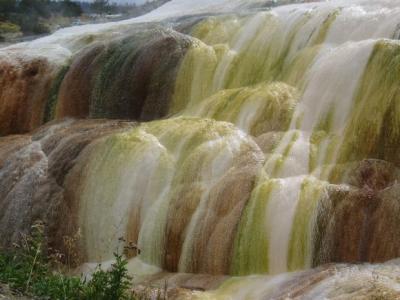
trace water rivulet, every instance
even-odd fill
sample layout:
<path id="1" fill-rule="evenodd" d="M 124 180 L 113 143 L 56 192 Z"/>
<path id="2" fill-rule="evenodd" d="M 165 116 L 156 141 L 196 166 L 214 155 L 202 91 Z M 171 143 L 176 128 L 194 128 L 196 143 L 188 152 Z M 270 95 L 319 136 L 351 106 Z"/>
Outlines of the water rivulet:
<path id="1" fill-rule="evenodd" d="M 400 6 L 395 0 L 377 1 L 362 0 L 309 3 L 267 8 L 268 1 L 205 1 L 174 0 L 146 16 L 123 22 L 64 29 L 46 38 L 0 50 L 0 132 L 3 136 L 0 141 L 0 246 L 10 246 L 37 219 L 45 219 L 50 246 L 63 250 L 65 236 L 79 237 L 75 246 L 81 264 L 110 261 L 120 238 L 137 245 L 140 250 L 127 253 L 130 269 L 156 283 L 168 278 L 172 285 L 213 291 L 189 293 L 185 296 L 213 299 L 279 299 L 287 297 L 306 299 L 372 297 L 395 299 L 400 293 L 400 235 L 400 157 L 397 149 L 400 145 L 400 32 L 399 28 Z"/>

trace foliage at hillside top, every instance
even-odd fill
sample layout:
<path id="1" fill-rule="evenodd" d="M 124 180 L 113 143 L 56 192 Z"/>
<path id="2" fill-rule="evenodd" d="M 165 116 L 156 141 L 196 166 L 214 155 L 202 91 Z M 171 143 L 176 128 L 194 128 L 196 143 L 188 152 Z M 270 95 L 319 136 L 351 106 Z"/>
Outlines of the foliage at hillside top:
<path id="1" fill-rule="evenodd" d="M 33 35 L 49 33 L 57 28 L 72 25 L 78 19 L 90 16 L 88 22 L 93 22 L 93 15 L 98 16 L 110 14 L 121 15 L 120 19 L 138 16 L 148 12 L 167 2 L 169 0 L 160 0 L 149 2 L 139 6 L 132 4 L 117 5 L 110 2 L 110 0 L 96 0 L 90 3 L 81 1 L 63 0 L 59 1 L 53 0 L 0 0 L 0 40 L 9 34 Z M 97 21 L 103 21 L 100 17 Z"/>
<path id="2" fill-rule="evenodd" d="M 61 1 L 39 0 L 0 0 L 0 33 L 7 33 L 7 31 L 17 31 L 17 28 L 25 34 L 41 34 L 50 32 L 50 27 L 46 21 L 56 16 L 69 17 L 76 17 L 82 15 L 82 10 L 79 4 L 67 0 Z"/>

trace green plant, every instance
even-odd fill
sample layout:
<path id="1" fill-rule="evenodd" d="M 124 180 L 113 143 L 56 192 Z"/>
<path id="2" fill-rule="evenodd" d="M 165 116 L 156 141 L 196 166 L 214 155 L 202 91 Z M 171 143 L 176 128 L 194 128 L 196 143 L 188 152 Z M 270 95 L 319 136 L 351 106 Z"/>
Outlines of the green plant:
<path id="1" fill-rule="evenodd" d="M 5 33 L 16 33 L 20 32 L 21 28 L 17 25 L 9 22 L 1 22 L 0 20 L 0 34 Z"/>
<path id="2" fill-rule="evenodd" d="M 11 249 L 0 249 L 0 282 L 9 285 L 12 290 L 17 293 L 32 296 L 38 299 L 67 300 L 134 300 L 135 298 L 130 290 L 131 282 L 132 278 L 128 275 L 127 266 L 127 260 L 119 253 L 114 253 L 115 262 L 109 270 L 103 270 L 99 264 L 92 276 L 92 280 L 88 280 L 75 276 L 67 276 L 62 273 L 62 267 L 60 267 L 59 254 L 51 255 L 47 254 L 46 239 L 44 233 L 44 225 L 39 222 L 32 226 L 32 231 L 30 235 L 22 235 L 21 243 L 15 246 Z"/>
<path id="3" fill-rule="evenodd" d="M 63 275 L 59 272 L 53 272 L 52 267 L 53 262 L 48 257 L 46 251 L 46 243 L 44 233 L 44 227 L 42 223 L 38 222 L 33 226 L 31 235 L 22 235 L 21 243 L 15 246 L 11 249 L 0 251 L 0 282 L 8 284 L 13 291 L 23 294 L 35 296 L 41 299 L 79 299 L 84 287 L 79 277 L 68 277 Z"/>
<path id="4" fill-rule="evenodd" d="M 118 253 L 114 253 L 115 261 L 110 270 L 106 271 L 102 270 L 100 264 L 97 268 L 93 275 L 92 279 L 88 282 L 86 290 L 85 299 L 96 299 L 103 300 L 110 299 L 133 300 L 134 298 L 132 294 L 128 292 L 131 282 L 132 278 L 128 274 L 127 267 L 127 261 L 122 255 Z"/>

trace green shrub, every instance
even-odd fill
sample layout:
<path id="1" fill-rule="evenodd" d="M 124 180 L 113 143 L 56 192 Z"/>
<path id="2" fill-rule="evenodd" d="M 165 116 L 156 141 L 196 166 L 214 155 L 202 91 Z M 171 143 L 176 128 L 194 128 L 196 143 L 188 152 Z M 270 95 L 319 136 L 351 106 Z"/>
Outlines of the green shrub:
<path id="1" fill-rule="evenodd" d="M 9 22 L 0 22 L 0 34 L 15 33 L 16 33 L 20 32 L 21 28 L 17 25 Z"/>
<path id="2" fill-rule="evenodd" d="M 62 273 L 60 269 L 54 269 L 59 263 L 46 253 L 46 244 L 43 225 L 39 223 L 32 227 L 32 233 L 28 236 L 23 236 L 22 242 L 11 249 L 0 249 L 0 282 L 8 285 L 15 292 L 40 299 L 63 300 L 73 300 L 77 299 L 81 300 L 133 300 L 134 296 L 129 290 L 132 278 L 128 274 L 127 267 L 127 260 L 122 255 L 115 253 L 115 262 L 108 271 L 102 270 L 100 264 L 96 269 L 92 276 L 91 281 L 74 276 L 67 276 Z"/>
<path id="3" fill-rule="evenodd" d="M 85 297 L 87 300 L 92 299 L 121 299 L 126 300 L 134 298 L 126 292 L 129 288 L 131 284 L 131 278 L 128 274 L 126 266 L 127 262 L 119 253 L 113 253 L 116 261 L 112 266 L 111 270 L 107 271 L 103 271 L 99 265 L 93 275 L 92 280 L 87 284 L 85 292 Z"/>

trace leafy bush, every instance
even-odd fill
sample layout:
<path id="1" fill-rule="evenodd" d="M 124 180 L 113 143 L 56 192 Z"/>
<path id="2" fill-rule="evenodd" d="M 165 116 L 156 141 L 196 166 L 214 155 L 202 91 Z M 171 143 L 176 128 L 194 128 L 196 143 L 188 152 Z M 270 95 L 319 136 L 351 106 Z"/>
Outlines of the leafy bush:
<path id="1" fill-rule="evenodd" d="M 20 32 L 21 28 L 17 25 L 9 22 L 0 22 L 0 34 L 5 33 L 16 33 Z"/>
<path id="2" fill-rule="evenodd" d="M 21 13 L 18 13 L 10 15 L 9 20 L 14 23 L 19 25 L 21 29 L 22 32 L 27 33 L 41 34 L 50 32 L 50 29 L 43 19 L 39 17 L 36 13 L 32 12 L 31 14 L 30 12 L 25 14 Z"/>
<path id="3" fill-rule="evenodd" d="M 23 236 L 22 242 L 11 249 L 0 251 L 0 282 L 9 285 L 12 290 L 18 293 L 41 299 L 64 300 L 74 299 L 91 300 L 133 300 L 134 296 L 129 290 L 132 278 L 128 274 L 126 266 L 127 262 L 122 255 L 115 253 L 115 262 L 108 271 L 103 271 L 99 265 L 92 276 L 92 280 L 87 280 L 74 276 L 66 276 L 60 270 L 54 270 L 54 266 L 59 265 L 53 256 L 48 256 L 46 252 L 46 247 L 43 225 L 39 223 L 32 227 L 32 234 L 29 236 Z"/>
<path id="4" fill-rule="evenodd" d="M 113 265 L 111 271 L 103 271 L 99 265 L 97 269 L 94 273 L 91 281 L 87 284 L 85 293 L 86 299 L 121 299 L 125 300 L 132 299 L 134 298 L 132 296 L 127 294 L 126 292 L 129 288 L 132 278 L 129 276 L 126 268 L 127 262 L 119 253 L 113 253 L 116 261 Z"/>

